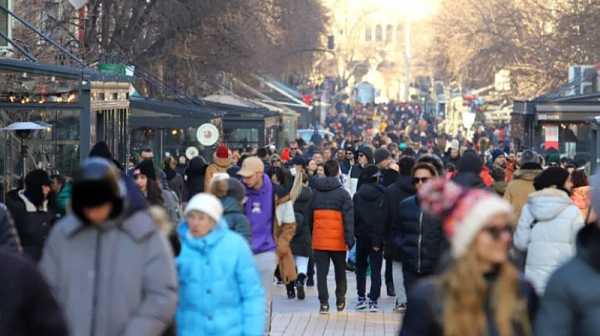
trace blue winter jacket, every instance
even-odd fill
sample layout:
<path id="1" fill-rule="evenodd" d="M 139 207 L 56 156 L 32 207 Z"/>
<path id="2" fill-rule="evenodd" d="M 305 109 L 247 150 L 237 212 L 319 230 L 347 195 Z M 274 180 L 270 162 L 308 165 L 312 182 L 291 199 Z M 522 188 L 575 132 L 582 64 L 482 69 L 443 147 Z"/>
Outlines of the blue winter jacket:
<path id="1" fill-rule="evenodd" d="M 180 300 L 176 314 L 177 335 L 181 336 L 192 335 L 247 335 L 256 336 L 265 334 L 265 297 L 260 276 L 254 262 L 252 253 L 248 244 L 242 236 L 230 230 L 225 220 L 221 220 L 209 234 L 200 238 L 193 238 L 188 232 L 188 225 L 184 221 L 179 228 L 182 245 L 181 254 L 175 259 L 179 278 L 179 290 Z"/>

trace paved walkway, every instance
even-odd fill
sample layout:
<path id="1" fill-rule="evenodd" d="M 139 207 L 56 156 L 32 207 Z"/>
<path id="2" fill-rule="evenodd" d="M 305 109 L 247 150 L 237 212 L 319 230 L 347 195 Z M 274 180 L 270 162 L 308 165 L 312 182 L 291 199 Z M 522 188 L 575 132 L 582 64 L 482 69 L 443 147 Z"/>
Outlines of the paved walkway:
<path id="1" fill-rule="evenodd" d="M 330 301 L 331 311 L 329 315 L 319 315 L 319 304 L 316 287 L 306 289 L 306 299 L 302 301 L 296 299 L 288 301 L 285 286 L 280 285 L 275 288 L 273 300 L 273 315 L 271 336 L 296 335 L 316 336 L 369 335 L 378 335 L 387 336 L 398 335 L 399 328 L 401 323 L 401 315 L 392 311 L 396 299 L 387 295 L 384 283 L 382 287 L 382 296 L 379 301 L 379 313 L 373 313 L 354 310 L 357 301 L 356 286 L 356 278 L 354 273 L 346 272 L 348 283 L 348 291 L 346 296 L 347 306 L 346 313 L 337 313 L 335 305 L 335 282 L 332 270 L 328 277 L 328 284 L 330 295 Z M 367 292 L 371 281 L 367 280 Z"/>

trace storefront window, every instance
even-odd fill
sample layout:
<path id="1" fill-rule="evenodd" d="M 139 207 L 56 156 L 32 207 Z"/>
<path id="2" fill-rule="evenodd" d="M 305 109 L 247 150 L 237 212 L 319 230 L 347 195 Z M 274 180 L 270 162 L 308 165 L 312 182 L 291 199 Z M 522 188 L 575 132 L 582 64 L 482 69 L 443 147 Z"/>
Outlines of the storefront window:
<path id="1" fill-rule="evenodd" d="M 224 136 L 223 138 L 228 147 L 234 149 L 252 147 L 258 147 L 259 143 L 259 130 L 256 128 L 238 128 L 234 129 L 225 127 L 224 130 Z"/>
<path id="2" fill-rule="evenodd" d="M 553 135 L 558 129 L 558 149 L 559 153 L 565 155 L 570 158 L 572 158 L 581 153 L 586 153 L 590 151 L 589 135 L 591 130 L 589 125 L 581 123 L 542 123 L 541 139 L 542 139 L 540 151 L 541 153 L 548 154 L 552 152 L 549 148 L 549 144 L 556 139 Z"/>
<path id="3" fill-rule="evenodd" d="M 17 122 L 30 121 L 47 129 L 34 131 L 24 141 L 26 148 L 26 172 L 39 167 L 45 169 L 51 174 L 60 174 L 64 176 L 72 176 L 79 166 L 80 126 L 81 113 L 79 109 L 51 110 L 45 109 L 41 110 L 1 110 L 0 122 L 4 126 Z M 14 186 L 23 171 L 21 159 L 21 141 L 14 132 L 2 131 L 1 138 L 2 144 L 2 164 L 0 168 L 5 179 Z"/>
<path id="4" fill-rule="evenodd" d="M 52 103 L 67 104 L 74 104 L 79 102 L 79 91 L 80 87 L 78 79 L 74 78 L 66 78 L 29 72 L 0 69 L 0 78 L 2 78 L 2 83 L 0 83 L 0 102 L 9 103 L 38 104 Z"/>

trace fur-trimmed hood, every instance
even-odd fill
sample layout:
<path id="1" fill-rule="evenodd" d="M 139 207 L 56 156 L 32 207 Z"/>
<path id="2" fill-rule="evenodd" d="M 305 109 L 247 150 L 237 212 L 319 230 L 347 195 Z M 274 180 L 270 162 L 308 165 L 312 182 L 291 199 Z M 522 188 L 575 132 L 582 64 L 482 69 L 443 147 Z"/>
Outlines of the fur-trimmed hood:
<path id="1" fill-rule="evenodd" d="M 515 171 L 513 175 L 513 180 L 520 179 L 528 181 L 532 181 L 543 171 L 541 170 L 540 170 L 518 169 L 520 170 Z"/>
<path id="2" fill-rule="evenodd" d="M 536 192 L 529 195 L 528 202 L 529 208 L 533 216 L 539 221 L 547 221 L 558 216 L 563 211 L 570 206 L 575 206 L 567 193 L 562 190 L 551 188 L 547 188 Z"/>

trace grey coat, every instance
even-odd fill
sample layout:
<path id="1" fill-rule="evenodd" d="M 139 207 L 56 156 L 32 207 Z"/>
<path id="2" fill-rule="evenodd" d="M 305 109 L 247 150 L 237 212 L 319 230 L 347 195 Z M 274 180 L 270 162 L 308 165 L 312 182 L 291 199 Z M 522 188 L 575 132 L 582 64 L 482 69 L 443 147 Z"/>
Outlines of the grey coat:
<path id="1" fill-rule="evenodd" d="M 177 281 L 172 255 L 166 239 L 159 231 L 153 219 L 144 211 L 138 211 L 126 219 L 108 222 L 99 227 L 83 224 L 75 215 L 68 215 L 53 228 L 46 243 L 40 267 L 65 315 L 71 335 L 84 336 L 88 335 L 101 336 L 125 335 L 130 336 L 160 336 L 172 320 L 177 303 Z"/>

